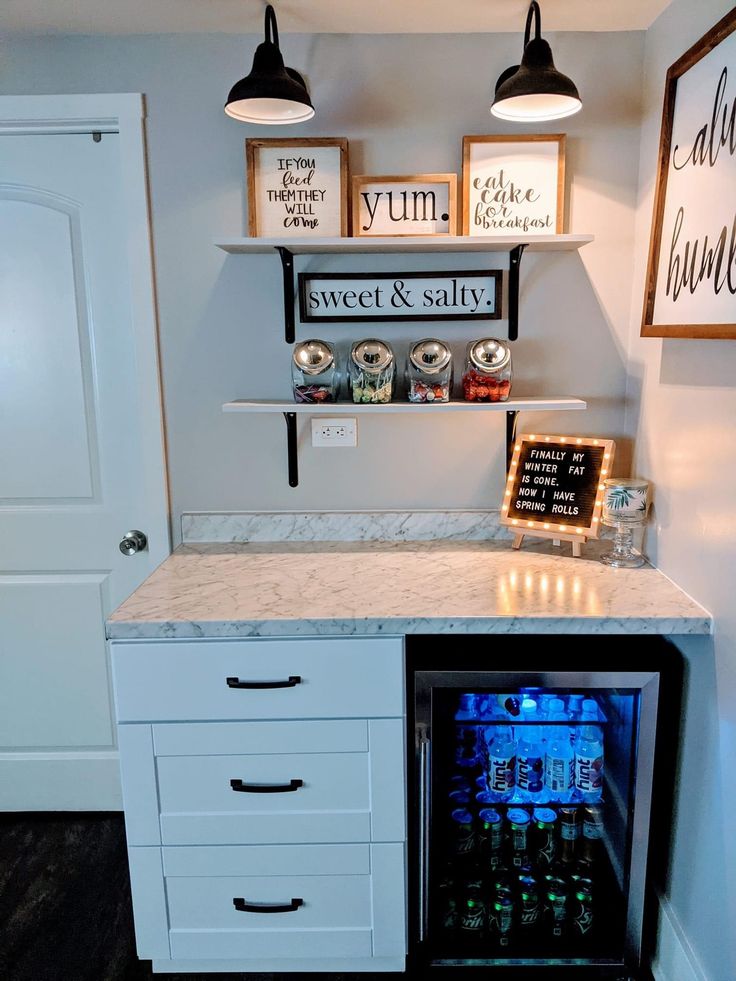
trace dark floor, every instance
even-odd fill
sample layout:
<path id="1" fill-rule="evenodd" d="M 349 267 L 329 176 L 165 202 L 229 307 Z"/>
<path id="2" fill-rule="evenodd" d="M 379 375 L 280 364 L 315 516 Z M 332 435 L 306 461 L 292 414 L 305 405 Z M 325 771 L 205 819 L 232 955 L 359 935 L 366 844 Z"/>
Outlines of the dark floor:
<path id="1" fill-rule="evenodd" d="M 388 980 L 399 975 L 239 974 L 152 974 L 150 962 L 136 959 L 123 819 L 119 814 L 80 815 L 62 814 L 0 814 L 0 980 L 5 981 L 142 981 L 156 977 L 160 981 L 232 981 L 241 977 L 253 981 L 280 981 L 314 979 L 369 981 L 372 977 Z"/>

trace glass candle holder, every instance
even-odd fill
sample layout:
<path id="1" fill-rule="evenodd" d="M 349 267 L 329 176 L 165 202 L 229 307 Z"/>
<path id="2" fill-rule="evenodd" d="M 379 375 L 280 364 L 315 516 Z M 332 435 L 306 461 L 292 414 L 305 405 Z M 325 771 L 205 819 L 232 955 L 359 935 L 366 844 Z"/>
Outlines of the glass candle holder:
<path id="1" fill-rule="evenodd" d="M 647 518 L 649 485 L 647 481 L 636 478 L 609 478 L 604 481 L 604 493 L 601 519 L 603 524 L 616 529 L 612 550 L 604 553 L 599 557 L 602 563 L 615 568 L 636 568 L 644 565 L 645 560 L 641 553 L 635 550 L 633 544 L 634 529 L 642 528 Z"/>

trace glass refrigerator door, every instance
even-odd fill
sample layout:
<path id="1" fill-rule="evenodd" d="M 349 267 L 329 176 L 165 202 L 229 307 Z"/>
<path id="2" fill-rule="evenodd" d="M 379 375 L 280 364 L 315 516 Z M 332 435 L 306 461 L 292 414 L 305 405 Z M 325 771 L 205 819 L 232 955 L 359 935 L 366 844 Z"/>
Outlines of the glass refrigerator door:
<path id="1" fill-rule="evenodd" d="M 618 966 L 638 962 L 656 715 L 657 675 L 638 673 L 623 675 L 544 675 L 417 672 L 417 743 L 420 771 L 420 933 L 427 961 L 437 964 L 530 966 L 577 965 Z"/>

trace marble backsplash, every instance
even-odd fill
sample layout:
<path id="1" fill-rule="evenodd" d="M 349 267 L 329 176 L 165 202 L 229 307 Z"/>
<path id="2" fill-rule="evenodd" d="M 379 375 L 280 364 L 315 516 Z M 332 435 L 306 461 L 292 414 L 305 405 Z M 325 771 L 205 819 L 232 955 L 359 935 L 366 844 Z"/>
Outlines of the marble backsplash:
<path id="1" fill-rule="evenodd" d="M 435 511 L 417 511 L 299 512 L 186 512 L 182 514 L 182 540 L 184 544 L 204 543 L 251 542 L 393 541 L 423 541 L 446 540 L 481 541 L 511 538 L 509 530 L 501 524 L 499 510 L 469 510 Z"/>

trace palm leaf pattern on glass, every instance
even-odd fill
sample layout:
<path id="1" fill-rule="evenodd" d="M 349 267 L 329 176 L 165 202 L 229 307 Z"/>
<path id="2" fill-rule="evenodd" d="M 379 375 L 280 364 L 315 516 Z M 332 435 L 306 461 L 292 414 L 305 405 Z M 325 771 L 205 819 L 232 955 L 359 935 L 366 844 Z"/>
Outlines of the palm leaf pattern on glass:
<path id="1" fill-rule="evenodd" d="M 634 492 L 624 488 L 616 488 L 609 491 L 606 501 L 606 506 L 613 510 L 618 510 L 629 506 L 634 498 Z M 639 510 L 643 510 L 643 502 Z"/>

